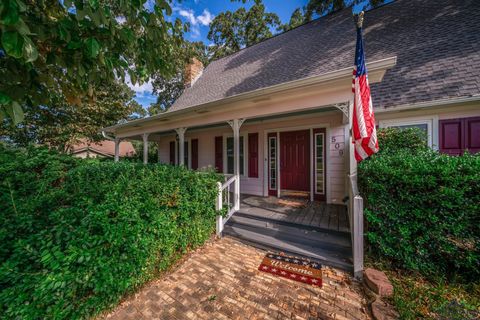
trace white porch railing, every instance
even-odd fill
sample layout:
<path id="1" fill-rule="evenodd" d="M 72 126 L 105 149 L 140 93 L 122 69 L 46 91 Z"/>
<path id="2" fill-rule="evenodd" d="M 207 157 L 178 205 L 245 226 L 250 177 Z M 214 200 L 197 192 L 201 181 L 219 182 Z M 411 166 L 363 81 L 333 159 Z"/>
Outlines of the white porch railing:
<path id="1" fill-rule="evenodd" d="M 354 275 L 358 278 L 362 278 L 364 265 L 364 253 L 363 240 L 364 233 L 363 226 L 363 198 L 359 194 L 357 183 L 357 175 L 355 174 L 349 176 L 349 193 L 348 212 L 351 231 L 351 238 L 353 259 Z"/>
<path id="2" fill-rule="evenodd" d="M 227 213 L 226 216 L 220 215 L 217 216 L 216 227 L 216 235 L 221 236 L 225 224 L 234 213 L 239 209 L 240 205 L 239 201 L 240 197 L 239 194 L 239 190 L 235 190 L 236 181 L 238 178 L 238 176 L 234 175 L 230 177 L 226 176 L 227 181 L 222 184 L 221 182 L 217 182 L 218 186 L 218 193 L 216 203 L 216 210 L 221 212 L 226 205 L 227 209 Z"/>

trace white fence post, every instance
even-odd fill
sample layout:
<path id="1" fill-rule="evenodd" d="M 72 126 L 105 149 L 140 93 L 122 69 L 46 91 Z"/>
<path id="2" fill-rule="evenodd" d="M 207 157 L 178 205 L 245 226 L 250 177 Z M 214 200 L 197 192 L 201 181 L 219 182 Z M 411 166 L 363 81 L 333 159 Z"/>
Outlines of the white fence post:
<path id="1" fill-rule="evenodd" d="M 364 232 L 363 209 L 363 199 L 360 195 L 355 195 L 353 203 L 353 240 L 353 248 L 354 276 L 358 279 L 362 279 L 363 275 L 364 263 L 364 246 L 363 242 Z"/>
<path id="2" fill-rule="evenodd" d="M 217 182 L 218 194 L 217 193 L 216 205 L 216 209 L 217 211 L 221 211 L 223 209 L 223 205 L 222 200 L 223 202 L 222 195 L 222 184 L 221 182 Z M 223 230 L 223 216 L 221 215 L 217 215 L 216 224 L 216 233 L 220 238 Z"/>

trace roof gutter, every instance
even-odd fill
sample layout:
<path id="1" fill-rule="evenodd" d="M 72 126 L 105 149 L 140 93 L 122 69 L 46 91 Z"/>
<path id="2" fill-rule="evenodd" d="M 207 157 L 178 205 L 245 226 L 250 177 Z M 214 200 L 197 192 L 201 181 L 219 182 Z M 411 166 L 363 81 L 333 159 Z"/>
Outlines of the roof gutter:
<path id="1" fill-rule="evenodd" d="M 108 135 L 105 130 L 102 130 L 102 135 L 105 139 L 113 141 L 116 139 L 113 137 Z"/>
<path id="2" fill-rule="evenodd" d="M 213 101 L 198 105 L 186 107 L 179 110 L 169 111 L 149 117 L 130 121 L 126 123 L 103 128 L 102 132 L 108 132 L 113 133 L 118 129 L 153 121 L 165 118 L 177 117 L 182 115 L 201 110 L 205 108 L 214 107 L 249 99 L 272 93 L 314 85 L 328 82 L 338 80 L 351 78 L 353 67 L 348 67 L 319 75 L 283 83 L 231 96 L 226 98 Z M 397 56 L 387 58 L 367 63 L 367 67 L 370 73 L 381 70 L 386 70 L 391 68 L 397 64 Z"/>
<path id="3" fill-rule="evenodd" d="M 396 106 L 392 106 L 380 108 L 375 108 L 375 113 L 383 113 L 405 111 L 409 111 L 417 109 L 421 109 L 435 107 L 439 107 L 448 106 L 453 104 L 468 103 L 480 102 L 480 95 L 471 96 L 455 98 L 444 99 L 438 100 L 428 101 L 412 104 L 408 104 Z"/>

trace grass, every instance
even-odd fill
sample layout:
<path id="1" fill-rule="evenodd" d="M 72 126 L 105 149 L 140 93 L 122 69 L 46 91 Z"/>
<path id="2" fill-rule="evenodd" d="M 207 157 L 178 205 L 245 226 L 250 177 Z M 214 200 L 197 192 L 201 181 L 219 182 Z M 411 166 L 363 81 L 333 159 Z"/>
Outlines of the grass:
<path id="1" fill-rule="evenodd" d="M 480 282 L 467 284 L 449 283 L 443 280 L 439 279 L 435 281 L 428 280 L 417 273 L 397 270 L 393 270 L 388 264 L 370 261 L 368 264 L 374 268 L 384 271 L 394 286 L 394 294 L 390 299 L 390 303 L 395 306 L 400 315 L 400 319 L 428 319 L 455 320 L 480 319 Z"/>
<path id="2" fill-rule="evenodd" d="M 394 294 L 391 301 L 396 308 L 400 315 L 401 319 L 479 319 L 480 315 L 480 283 L 467 285 L 457 284 L 448 284 L 441 280 L 433 282 L 425 279 L 418 275 L 401 273 L 393 271 L 386 272 L 394 287 Z"/>

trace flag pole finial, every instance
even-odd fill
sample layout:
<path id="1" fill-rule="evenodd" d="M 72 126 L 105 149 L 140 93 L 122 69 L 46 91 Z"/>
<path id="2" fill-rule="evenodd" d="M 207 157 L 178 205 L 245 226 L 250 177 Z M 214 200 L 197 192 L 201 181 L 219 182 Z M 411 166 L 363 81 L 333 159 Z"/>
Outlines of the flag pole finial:
<path id="1" fill-rule="evenodd" d="M 363 27 L 364 15 L 364 11 L 361 11 L 356 17 L 356 23 L 358 28 L 362 28 Z"/>

